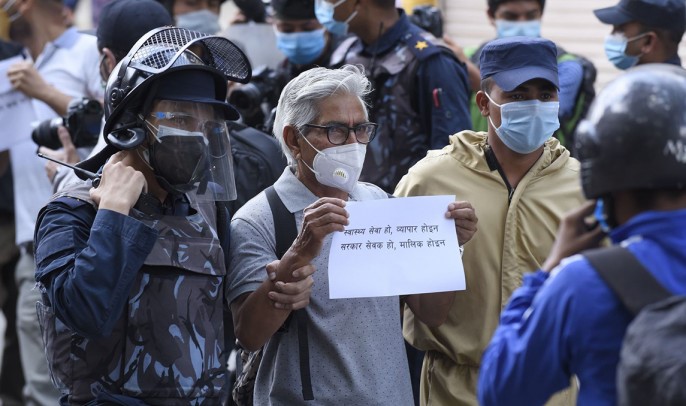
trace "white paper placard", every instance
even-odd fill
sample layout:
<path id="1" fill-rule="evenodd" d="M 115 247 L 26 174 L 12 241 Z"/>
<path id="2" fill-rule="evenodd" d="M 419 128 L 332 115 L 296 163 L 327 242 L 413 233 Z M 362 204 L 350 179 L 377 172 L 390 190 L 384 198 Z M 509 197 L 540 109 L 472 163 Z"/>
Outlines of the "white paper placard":
<path id="1" fill-rule="evenodd" d="M 330 298 L 376 297 L 458 290 L 465 290 L 465 282 L 463 266 L 459 252 L 454 220 L 445 217 L 449 203 L 455 201 L 454 196 L 425 196 L 421 197 L 396 198 L 361 202 L 348 202 L 346 206 L 350 222 L 345 231 L 333 233 L 328 272 L 329 276 Z"/>

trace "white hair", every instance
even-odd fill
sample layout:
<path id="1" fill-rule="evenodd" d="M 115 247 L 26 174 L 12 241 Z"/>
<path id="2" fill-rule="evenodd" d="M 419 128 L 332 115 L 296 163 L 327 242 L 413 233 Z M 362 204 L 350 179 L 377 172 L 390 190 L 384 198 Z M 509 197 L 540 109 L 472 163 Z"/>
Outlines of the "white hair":
<path id="1" fill-rule="evenodd" d="M 319 102 L 335 94 L 350 94 L 358 97 L 364 109 L 365 117 L 368 113 L 364 98 L 371 92 L 371 83 L 364 74 L 363 66 L 345 65 L 338 69 L 331 69 L 319 67 L 305 71 L 290 81 L 285 87 L 281 93 L 277 107 L 273 129 L 274 135 L 281 145 L 282 150 L 290 165 L 295 164 L 295 159 L 285 142 L 283 134 L 285 126 L 290 125 L 299 130 L 306 124 L 313 123 L 319 114 Z"/>

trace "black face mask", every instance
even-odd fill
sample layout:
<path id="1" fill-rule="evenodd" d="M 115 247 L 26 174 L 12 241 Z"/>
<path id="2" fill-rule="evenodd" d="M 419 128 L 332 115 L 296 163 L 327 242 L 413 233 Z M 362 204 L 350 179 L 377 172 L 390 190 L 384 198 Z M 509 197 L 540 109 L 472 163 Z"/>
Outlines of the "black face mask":
<path id="1" fill-rule="evenodd" d="M 157 135 L 159 142 L 155 142 L 150 146 L 149 155 L 150 164 L 157 177 L 160 178 L 162 186 L 173 192 L 186 192 L 193 189 L 194 185 L 205 178 L 209 170 L 209 157 L 207 144 L 204 135 L 200 132 L 192 132 L 161 126 Z"/>

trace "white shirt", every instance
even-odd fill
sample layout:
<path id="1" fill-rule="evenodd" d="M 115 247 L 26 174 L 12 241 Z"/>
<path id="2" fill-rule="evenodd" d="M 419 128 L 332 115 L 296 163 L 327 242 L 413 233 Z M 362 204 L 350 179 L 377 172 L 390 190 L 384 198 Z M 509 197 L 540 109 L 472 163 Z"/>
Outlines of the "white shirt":
<path id="1" fill-rule="evenodd" d="M 96 37 L 78 33 L 75 28 L 70 28 L 54 41 L 47 44 L 35 62 L 35 67 L 46 82 L 65 94 L 74 97 L 87 97 L 102 100 L 103 90 L 99 73 L 99 55 L 96 42 Z M 37 146 L 29 136 L 27 140 L 10 148 L 14 187 L 14 196 L 16 231 L 16 242 L 19 244 L 32 241 L 36 219 L 39 211 L 49 200 L 52 188 L 45 172 L 45 161 L 36 155 Z M 41 101 L 35 99 L 31 101 L 38 122 L 59 116 L 54 110 Z"/>

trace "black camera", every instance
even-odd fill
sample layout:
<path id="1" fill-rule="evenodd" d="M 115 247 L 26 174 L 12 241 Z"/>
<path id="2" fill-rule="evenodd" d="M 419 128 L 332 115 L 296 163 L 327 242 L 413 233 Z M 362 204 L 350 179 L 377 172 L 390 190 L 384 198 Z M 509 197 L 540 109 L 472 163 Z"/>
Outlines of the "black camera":
<path id="1" fill-rule="evenodd" d="M 286 82 L 286 78 L 267 66 L 263 65 L 253 70 L 251 82 L 232 91 L 229 96 L 228 102 L 238 110 L 245 124 L 253 128 L 264 129 L 273 108 L 277 105 L 281 90 L 285 87 Z"/>
<path id="2" fill-rule="evenodd" d="M 443 24 L 441 12 L 437 7 L 426 5 L 414 7 L 410 19 L 412 23 L 429 32 L 439 39 L 443 37 Z"/>
<path id="3" fill-rule="evenodd" d="M 76 148 L 94 146 L 98 141 L 103 113 L 102 105 L 97 101 L 92 99 L 85 98 L 81 99 L 74 99 L 69 103 L 66 117 L 59 117 L 41 122 L 32 132 L 32 138 L 35 143 L 40 146 L 44 146 L 51 149 L 59 149 L 63 147 L 58 136 L 58 127 L 63 125 L 68 129 L 73 143 Z"/>

